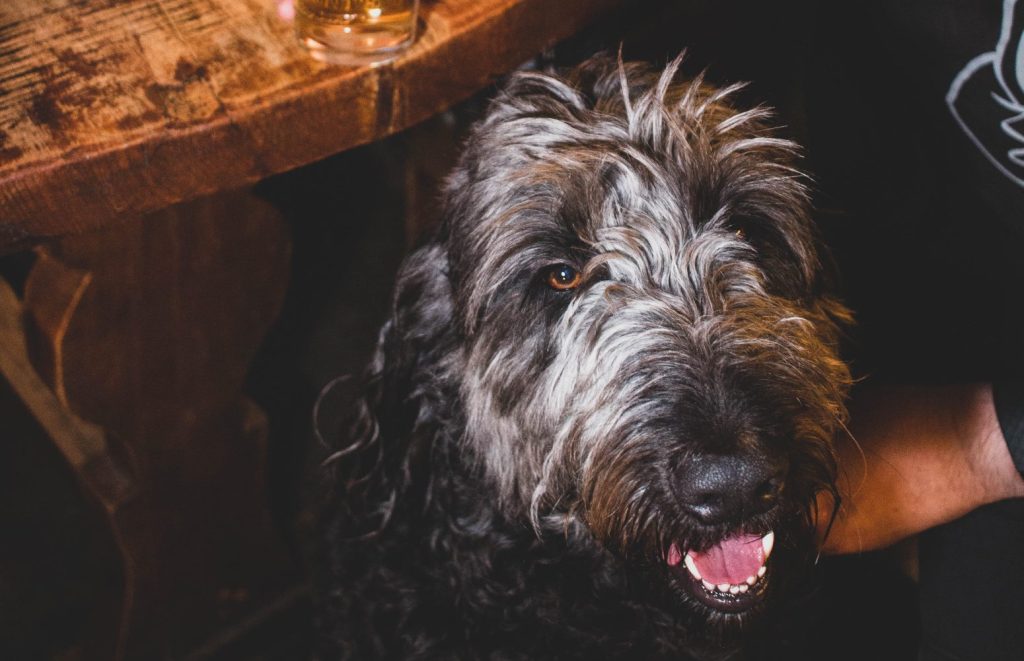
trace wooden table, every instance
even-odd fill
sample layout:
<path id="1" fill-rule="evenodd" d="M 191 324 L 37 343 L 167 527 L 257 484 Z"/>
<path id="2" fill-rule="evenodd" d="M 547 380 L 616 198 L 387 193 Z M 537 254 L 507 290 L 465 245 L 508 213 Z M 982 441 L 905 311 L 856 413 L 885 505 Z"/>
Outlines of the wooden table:
<path id="1" fill-rule="evenodd" d="M 235 585 L 249 585 L 284 555 L 269 526 L 262 499 L 266 417 L 240 393 L 248 363 L 280 308 L 287 284 L 290 234 L 277 212 L 247 192 L 247 184 L 399 131 L 469 96 L 555 41 L 574 33 L 617 0 L 423 0 L 420 38 L 408 53 L 380 68 L 336 68 L 312 61 L 294 41 L 289 24 L 275 15 L 275 0 L 5 0 L 0 6 L 0 253 L 33 248 L 36 258 L 20 296 L 0 281 L 0 370 L 74 470 L 84 489 L 102 509 L 122 559 L 122 585 L 108 621 L 100 608 L 88 658 L 164 658 L 212 617 Z"/>

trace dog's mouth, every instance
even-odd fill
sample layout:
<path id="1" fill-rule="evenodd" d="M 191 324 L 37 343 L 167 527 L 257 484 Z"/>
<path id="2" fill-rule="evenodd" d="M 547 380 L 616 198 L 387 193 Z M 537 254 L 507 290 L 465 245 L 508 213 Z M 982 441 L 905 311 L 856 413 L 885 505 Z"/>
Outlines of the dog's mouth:
<path id="1" fill-rule="evenodd" d="M 681 583 L 698 601 L 715 610 L 732 614 L 741 613 L 750 609 L 762 601 L 767 591 L 768 577 L 768 562 L 775 540 L 774 531 L 764 535 L 738 534 L 723 539 L 716 544 L 702 551 L 691 549 L 683 551 L 674 542 L 669 548 L 666 559 L 669 568 Z"/>

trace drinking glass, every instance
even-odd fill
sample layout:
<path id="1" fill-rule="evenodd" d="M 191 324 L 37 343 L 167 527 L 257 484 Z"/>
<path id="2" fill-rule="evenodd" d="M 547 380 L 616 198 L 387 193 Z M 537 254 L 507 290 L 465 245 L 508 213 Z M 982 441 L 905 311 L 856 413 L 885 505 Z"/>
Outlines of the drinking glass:
<path id="1" fill-rule="evenodd" d="M 331 63 L 355 65 L 377 65 L 395 58 L 414 41 L 419 0 L 295 0 L 295 29 L 301 44 L 306 47 L 315 59 Z"/>

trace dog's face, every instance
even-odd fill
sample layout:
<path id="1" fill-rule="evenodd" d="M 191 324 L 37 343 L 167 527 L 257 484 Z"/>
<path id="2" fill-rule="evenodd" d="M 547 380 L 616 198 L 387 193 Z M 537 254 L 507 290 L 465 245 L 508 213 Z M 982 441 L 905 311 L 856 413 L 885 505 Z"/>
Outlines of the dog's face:
<path id="1" fill-rule="evenodd" d="M 464 443 L 496 492 L 501 509 L 542 529 L 579 526 L 626 561 L 654 572 L 684 601 L 721 620 L 753 610 L 769 591 L 772 546 L 785 549 L 809 527 L 814 495 L 832 481 L 831 438 L 843 419 L 849 372 L 837 355 L 837 324 L 847 313 L 824 294 L 818 250 L 800 175 L 792 167 L 793 145 L 768 135 L 762 109 L 741 113 L 725 105 L 725 93 L 694 83 L 671 84 L 675 67 L 661 75 L 640 67 L 593 60 L 565 81 L 533 72 L 517 75 L 472 135 L 460 166 L 450 182 L 444 245 L 463 358 L 457 379 L 466 423 Z"/>

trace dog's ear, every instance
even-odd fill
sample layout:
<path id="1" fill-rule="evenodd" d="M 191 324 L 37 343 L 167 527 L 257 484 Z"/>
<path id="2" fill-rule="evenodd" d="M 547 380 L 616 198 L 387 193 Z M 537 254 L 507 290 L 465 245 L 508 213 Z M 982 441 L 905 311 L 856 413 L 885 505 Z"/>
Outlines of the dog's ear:
<path id="1" fill-rule="evenodd" d="M 814 210 L 813 216 L 809 215 L 810 230 L 808 240 L 816 256 L 816 267 L 810 284 L 811 288 L 810 296 L 812 305 L 834 324 L 838 332 L 837 338 L 844 341 L 851 339 L 846 334 L 856 325 L 853 313 L 837 296 L 837 292 L 842 291 L 841 270 L 826 238 L 825 228 L 837 222 L 846 222 L 843 218 L 835 219 L 832 213 Z"/>
<path id="2" fill-rule="evenodd" d="M 398 274 L 389 318 L 380 331 L 377 347 L 364 376 L 361 393 L 355 400 L 351 420 L 339 449 L 327 461 L 334 469 L 336 494 L 333 498 L 350 535 L 372 534 L 386 526 L 398 501 L 410 502 L 407 491 L 415 488 L 418 474 L 417 464 L 426 460 L 437 429 L 437 413 L 450 409 L 443 401 L 449 396 L 445 376 L 458 351 L 457 335 L 452 320 L 452 300 L 446 252 L 439 244 L 431 244 L 419 250 L 406 259 Z"/>
<path id="3" fill-rule="evenodd" d="M 368 368 L 368 395 L 375 399 L 379 413 L 386 412 L 390 415 L 382 423 L 391 434 L 408 431 L 415 422 L 419 400 L 431 393 L 425 392 L 440 375 L 436 369 L 453 347 L 454 336 L 452 298 L 447 254 L 439 244 L 431 244 L 417 251 L 406 259 L 399 271 L 392 299 L 391 315 L 381 329 L 376 350 Z"/>

